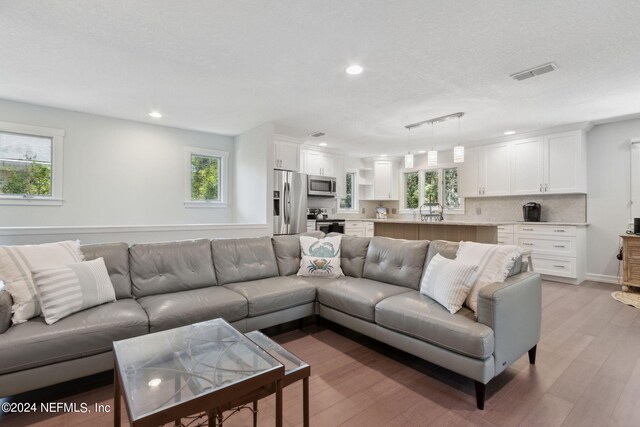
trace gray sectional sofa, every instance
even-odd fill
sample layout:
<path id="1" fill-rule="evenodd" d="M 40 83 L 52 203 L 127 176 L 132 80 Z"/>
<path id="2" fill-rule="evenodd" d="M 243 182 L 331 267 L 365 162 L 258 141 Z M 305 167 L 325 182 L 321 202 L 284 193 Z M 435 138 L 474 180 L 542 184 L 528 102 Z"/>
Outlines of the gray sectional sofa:
<path id="1" fill-rule="evenodd" d="M 438 241 L 407 241 L 379 237 L 367 238 L 344 236 L 342 243 L 342 268 L 346 277 L 332 279 L 299 277 L 300 249 L 298 236 L 277 236 L 252 239 L 204 240 L 129 245 L 122 243 L 90 245 L 81 247 L 87 260 L 103 257 L 115 289 L 117 301 L 79 312 L 50 325 L 40 317 L 15 326 L 10 323 L 11 299 L 7 292 L 0 290 L 0 396 L 6 396 L 113 369 L 112 341 L 221 317 L 242 331 L 265 328 L 313 315 L 317 315 L 475 380 L 478 407 L 483 409 L 486 384 L 528 351 L 531 364 L 535 362 L 535 348 L 540 336 L 541 286 L 539 274 L 525 271 L 527 266 L 518 262 L 505 282 L 492 285 L 480 291 L 478 319 L 466 307 L 454 315 L 418 291 L 425 266 L 437 252 L 448 258 L 456 257 L 457 243 Z"/>

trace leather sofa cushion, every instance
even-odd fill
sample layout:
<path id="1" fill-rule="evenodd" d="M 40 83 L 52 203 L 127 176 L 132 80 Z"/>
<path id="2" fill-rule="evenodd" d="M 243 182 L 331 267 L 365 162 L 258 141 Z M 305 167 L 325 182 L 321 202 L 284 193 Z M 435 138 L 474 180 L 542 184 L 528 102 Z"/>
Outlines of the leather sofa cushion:
<path id="1" fill-rule="evenodd" d="M 148 244 L 137 244 L 130 247 L 130 264 L 134 296 L 138 298 L 151 295 L 190 290 L 217 285 L 212 259 L 210 241 L 205 239 L 195 240 Z"/>
<path id="2" fill-rule="evenodd" d="M 51 325 L 46 324 L 43 317 L 34 318 L 24 323 L 13 326 L 0 336 L 0 374 L 23 370 L 110 351 L 114 341 L 149 333 L 147 315 L 134 299 L 122 299 L 73 314 Z"/>
<path id="3" fill-rule="evenodd" d="M 228 239 L 212 240 L 211 245 L 216 277 L 220 285 L 261 279 L 278 276 L 278 269 L 272 243 L 270 237 L 262 237 L 260 238 Z"/>
<path id="4" fill-rule="evenodd" d="M 429 244 L 425 266 L 426 267 L 433 257 L 437 254 L 449 259 L 456 259 L 457 251 L 459 247 L 459 242 L 454 242 L 442 240 L 433 240 Z"/>
<path id="5" fill-rule="evenodd" d="M 11 310 L 13 301 L 10 295 L 6 290 L 0 289 L 0 334 L 7 330 L 11 325 L 11 317 L 12 315 Z"/>
<path id="6" fill-rule="evenodd" d="M 114 288 L 116 299 L 133 298 L 129 264 L 129 245 L 126 243 L 107 243 L 105 244 L 82 245 L 81 249 L 87 261 L 93 260 L 102 257 L 104 260 L 109 276 Z"/>
<path id="7" fill-rule="evenodd" d="M 429 241 L 404 240 L 381 237 L 373 237 L 369 245 L 364 266 L 363 277 L 369 279 L 413 289 L 419 289 Z"/>
<path id="8" fill-rule="evenodd" d="M 299 235 L 279 235 L 272 237 L 272 242 L 277 262 L 278 270 L 280 276 L 284 276 L 295 275 L 298 271 L 300 267 L 301 251 Z M 319 231 L 314 231 L 300 234 L 321 239 L 326 235 L 323 232 Z"/>
<path id="9" fill-rule="evenodd" d="M 254 317 L 312 302 L 316 300 L 316 287 L 304 278 L 296 276 L 276 277 L 248 282 L 236 283 L 225 285 L 225 287 L 243 296 L 248 302 L 248 311 L 249 317 Z M 325 281 L 328 279 L 320 279 Z"/>
<path id="10" fill-rule="evenodd" d="M 485 359 L 491 356 L 494 350 L 494 337 L 493 330 L 487 326 L 476 321 L 474 313 L 465 307 L 455 314 L 451 314 L 442 306 L 430 298 L 416 291 L 400 294 L 381 301 L 375 308 L 375 320 L 378 325 L 413 337 L 470 357 L 481 359 Z"/>
<path id="11" fill-rule="evenodd" d="M 275 254 L 280 277 L 283 276 L 295 275 L 298 271 L 300 267 L 300 259 L 301 251 L 299 237 L 296 235 L 280 235 L 272 237 L 272 243 Z"/>
<path id="12" fill-rule="evenodd" d="M 375 320 L 375 306 L 381 301 L 391 296 L 411 291 L 405 287 L 397 286 L 361 278 L 341 278 L 331 280 L 325 279 L 326 283 L 322 286 L 318 286 L 317 290 L 319 302 L 326 306 L 356 317 L 372 322 Z"/>
<path id="13" fill-rule="evenodd" d="M 371 238 L 367 237 L 360 237 L 347 235 L 343 235 L 341 242 L 341 267 L 345 276 L 347 276 L 359 278 L 363 276 L 364 266 L 368 248 Z M 330 233 L 326 236 L 338 235 L 338 233 Z"/>
<path id="14" fill-rule="evenodd" d="M 247 299 L 223 287 L 216 286 L 201 289 L 191 290 L 158 295 L 147 296 L 139 299 L 138 301 L 148 316 L 151 333 L 187 325 L 220 317 L 229 322 L 240 320 L 247 316 Z"/>

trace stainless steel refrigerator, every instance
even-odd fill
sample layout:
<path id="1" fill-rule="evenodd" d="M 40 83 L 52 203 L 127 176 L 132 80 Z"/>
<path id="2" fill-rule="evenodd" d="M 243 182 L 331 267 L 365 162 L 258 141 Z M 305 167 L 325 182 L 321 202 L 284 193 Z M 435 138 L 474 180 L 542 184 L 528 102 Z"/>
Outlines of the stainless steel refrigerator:
<path id="1" fill-rule="evenodd" d="M 289 171 L 275 170 L 274 175 L 273 210 L 273 235 L 292 234 L 296 234 L 306 232 L 307 210 L 307 175 Z"/>

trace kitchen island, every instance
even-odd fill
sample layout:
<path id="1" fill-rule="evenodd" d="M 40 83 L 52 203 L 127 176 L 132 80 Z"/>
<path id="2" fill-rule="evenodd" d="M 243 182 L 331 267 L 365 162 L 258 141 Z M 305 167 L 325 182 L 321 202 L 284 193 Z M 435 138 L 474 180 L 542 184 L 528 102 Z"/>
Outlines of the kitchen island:
<path id="1" fill-rule="evenodd" d="M 504 224 L 500 222 L 474 222 L 454 221 L 426 222 L 416 220 L 398 219 L 389 219 L 385 220 L 373 220 L 374 224 L 374 235 L 379 236 L 412 240 L 437 240 L 460 241 L 473 241 L 483 243 L 497 243 L 498 229 L 498 225 Z"/>

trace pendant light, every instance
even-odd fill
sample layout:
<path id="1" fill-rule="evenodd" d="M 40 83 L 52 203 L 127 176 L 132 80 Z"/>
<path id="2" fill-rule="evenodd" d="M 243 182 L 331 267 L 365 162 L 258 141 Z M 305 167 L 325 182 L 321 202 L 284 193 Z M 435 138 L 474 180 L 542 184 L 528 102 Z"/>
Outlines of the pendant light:
<path id="1" fill-rule="evenodd" d="M 409 127 L 408 132 L 408 151 L 406 155 L 404 157 L 404 164 L 406 169 L 410 169 L 414 167 L 414 156 L 411 152 L 410 150 L 411 146 L 411 130 Z"/>
<path id="2" fill-rule="evenodd" d="M 454 147 L 453 155 L 454 163 L 462 163 L 464 162 L 465 154 L 465 147 L 460 145 L 460 122 L 461 116 L 458 116 L 458 143 L 459 144 Z"/>
<path id="3" fill-rule="evenodd" d="M 427 154 L 427 165 L 428 167 L 437 165 L 438 153 L 432 146 L 432 148 Z M 433 145 L 434 137 L 434 124 L 433 122 L 431 123 L 432 127 L 432 143 Z"/>

